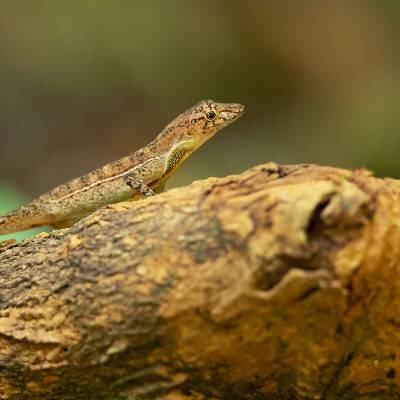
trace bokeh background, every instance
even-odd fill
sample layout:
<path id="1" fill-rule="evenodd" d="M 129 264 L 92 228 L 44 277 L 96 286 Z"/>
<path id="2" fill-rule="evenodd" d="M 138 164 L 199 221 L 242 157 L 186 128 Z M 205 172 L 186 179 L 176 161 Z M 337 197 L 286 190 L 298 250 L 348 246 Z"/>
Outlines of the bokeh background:
<path id="1" fill-rule="evenodd" d="M 0 210 L 5 212 L 59 184 L 127 154 L 146 144 L 175 116 L 201 99 L 243 103 L 248 108 L 245 117 L 216 136 L 189 159 L 170 183 L 169 187 L 184 185 L 195 179 L 230 174 L 269 160 L 285 163 L 318 163 L 351 168 L 367 167 L 380 176 L 400 177 L 400 45 L 400 2 L 383 0 L 288 1 L 244 0 L 116 0 L 57 0 L 2 0 L 0 6 Z"/>

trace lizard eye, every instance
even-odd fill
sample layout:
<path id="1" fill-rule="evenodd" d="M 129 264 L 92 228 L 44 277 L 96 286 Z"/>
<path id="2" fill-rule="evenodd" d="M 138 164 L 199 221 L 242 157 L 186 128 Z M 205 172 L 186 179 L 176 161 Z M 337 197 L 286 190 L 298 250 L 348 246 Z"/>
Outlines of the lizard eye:
<path id="1" fill-rule="evenodd" d="M 206 116 L 207 120 L 211 121 L 215 120 L 216 116 L 216 113 L 213 111 L 208 111 L 206 114 Z"/>

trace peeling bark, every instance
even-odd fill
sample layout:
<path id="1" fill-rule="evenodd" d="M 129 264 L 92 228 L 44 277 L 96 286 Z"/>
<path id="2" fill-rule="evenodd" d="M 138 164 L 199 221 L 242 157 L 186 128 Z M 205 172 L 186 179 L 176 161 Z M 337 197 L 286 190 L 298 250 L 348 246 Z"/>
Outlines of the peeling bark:
<path id="1" fill-rule="evenodd" d="M 182 399 L 400 399 L 400 292 L 399 288 L 400 184 L 396 180 L 374 178 L 367 170 L 351 171 L 309 165 L 281 166 L 271 163 L 254 168 L 239 175 L 220 179 L 212 178 L 141 201 L 113 205 L 102 209 L 70 228 L 40 235 L 0 251 L 0 399 Z"/>

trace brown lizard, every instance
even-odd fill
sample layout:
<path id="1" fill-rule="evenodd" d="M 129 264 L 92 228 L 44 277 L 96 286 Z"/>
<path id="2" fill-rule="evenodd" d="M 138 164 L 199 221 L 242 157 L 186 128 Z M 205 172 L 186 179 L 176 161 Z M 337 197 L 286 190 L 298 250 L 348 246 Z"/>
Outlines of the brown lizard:
<path id="1" fill-rule="evenodd" d="M 206 100 L 197 104 L 177 117 L 148 145 L 130 155 L 62 185 L 39 197 L 28 204 L 0 218 L 0 234 L 10 233 L 48 225 L 57 228 L 68 227 L 100 207 L 109 204 L 131 199 L 138 199 L 142 196 L 150 196 L 163 191 L 165 183 L 182 163 L 186 159 L 200 146 L 217 132 L 237 119 L 243 114 L 244 108 L 241 104 L 227 104 Z"/>

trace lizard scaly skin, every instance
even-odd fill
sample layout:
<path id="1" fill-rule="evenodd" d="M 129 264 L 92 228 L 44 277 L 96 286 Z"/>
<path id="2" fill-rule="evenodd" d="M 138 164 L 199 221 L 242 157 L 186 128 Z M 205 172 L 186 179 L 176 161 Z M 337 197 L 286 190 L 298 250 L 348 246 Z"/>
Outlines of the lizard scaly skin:
<path id="1" fill-rule="evenodd" d="M 186 159 L 200 146 L 218 131 L 239 118 L 243 114 L 244 108 L 241 104 L 227 104 L 206 100 L 197 104 L 177 117 L 148 145 L 130 155 L 62 185 L 39 197 L 27 205 L 0 218 L 0 235 L 28 229 L 35 227 L 49 225 L 55 227 L 67 227 L 104 205 L 131 199 L 138 199 L 142 195 L 149 196 L 162 191 L 165 183 L 182 163 Z"/>

